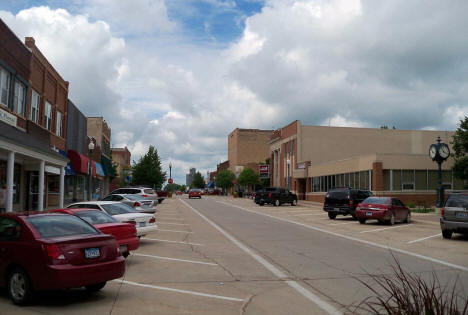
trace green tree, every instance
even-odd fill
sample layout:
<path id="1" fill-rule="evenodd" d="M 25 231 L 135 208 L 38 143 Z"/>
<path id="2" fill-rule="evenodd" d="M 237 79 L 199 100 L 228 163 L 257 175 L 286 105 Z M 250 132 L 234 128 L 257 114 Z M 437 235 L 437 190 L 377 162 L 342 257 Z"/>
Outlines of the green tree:
<path id="1" fill-rule="evenodd" d="M 453 150 L 454 150 L 453 155 L 455 162 L 452 169 L 455 177 L 464 181 L 465 188 L 467 187 L 468 177 L 468 117 L 465 116 L 464 120 L 460 120 L 460 125 L 453 136 L 452 140 Z"/>
<path id="2" fill-rule="evenodd" d="M 148 151 L 136 164 L 134 161 L 132 168 L 132 185 L 149 185 L 157 188 L 161 188 L 163 183 L 166 181 L 166 172 L 162 171 L 160 159 L 157 150 L 154 146 L 150 146 Z"/>
<path id="3" fill-rule="evenodd" d="M 235 174 L 232 172 L 228 170 L 223 170 L 218 173 L 215 180 L 215 185 L 223 190 L 223 194 L 225 194 L 225 190 L 233 186 L 233 181 L 235 178 Z"/>
<path id="4" fill-rule="evenodd" d="M 253 186 L 259 183 L 259 176 L 258 174 L 254 172 L 254 170 L 250 168 L 245 168 L 240 174 L 238 178 L 238 182 L 240 185 L 247 186 Z"/>
<path id="5" fill-rule="evenodd" d="M 191 185 L 192 188 L 198 188 L 200 189 L 205 187 L 205 183 L 203 177 L 200 172 L 196 172 L 193 178 Z"/>
<path id="6" fill-rule="evenodd" d="M 179 189 L 179 191 L 184 192 L 188 189 L 187 188 L 186 185 L 181 185 Z"/>
<path id="7" fill-rule="evenodd" d="M 166 184 L 166 187 L 165 185 L 164 190 L 170 192 L 168 191 L 172 192 L 182 190 L 180 189 L 181 185 L 174 183 L 172 184 Z"/>

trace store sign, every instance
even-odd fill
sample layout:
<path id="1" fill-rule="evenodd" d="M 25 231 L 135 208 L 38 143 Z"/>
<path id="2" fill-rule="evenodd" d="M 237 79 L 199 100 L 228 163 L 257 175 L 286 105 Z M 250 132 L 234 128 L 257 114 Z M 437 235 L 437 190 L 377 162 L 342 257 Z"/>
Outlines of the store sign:
<path id="1" fill-rule="evenodd" d="M 298 163 L 298 169 L 306 169 L 306 163 L 304 162 L 302 163 Z"/>
<path id="2" fill-rule="evenodd" d="M 0 109 L 0 121 L 2 121 L 13 126 L 16 126 L 17 124 L 17 117 L 14 115 L 13 115 L 2 109 Z"/>
<path id="3" fill-rule="evenodd" d="M 269 166 L 270 165 L 259 165 L 259 172 L 260 178 L 268 178 L 270 177 Z"/>

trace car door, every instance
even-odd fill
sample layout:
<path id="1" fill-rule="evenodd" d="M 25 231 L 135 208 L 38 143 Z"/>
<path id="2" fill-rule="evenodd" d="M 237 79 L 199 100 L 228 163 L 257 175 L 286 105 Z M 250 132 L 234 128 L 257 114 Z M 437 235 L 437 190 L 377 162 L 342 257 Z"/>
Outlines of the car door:
<path id="1" fill-rule="evenodd" d="M 399 210 L 400 214 L 399 219 L 401 220 L 405 220 L 408 214 L 409 210 L 404 204 L 401 200 L 397 199 L 397 201 L 399 205 Z"/>
<path id="2" fill-rule="evenodd" d="M 12 262 L 18 262 L 18 253 L 27 253 L 29 248 L 24 248 L 19 240 L 22 233 L 22 224 L 15 219 L 4 217 L 0 217 L 0 284 L 2 284 L 5 278 L 6 274 L 5 275 L 6 267 Z"/>

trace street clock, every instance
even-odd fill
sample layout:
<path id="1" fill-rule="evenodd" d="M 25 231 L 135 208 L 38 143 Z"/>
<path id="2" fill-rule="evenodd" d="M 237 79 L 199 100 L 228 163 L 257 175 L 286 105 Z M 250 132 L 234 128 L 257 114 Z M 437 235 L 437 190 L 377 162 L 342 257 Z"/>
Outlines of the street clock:
<path id="1" fill-rule="evenodd" d="M 441 162 L 447 160 L 450 155 L 450 150 L 448 145 L 440 142 L 440 139 L 438 139 L 438 143 L 436 144 L 432 144 L 429 149 L 429 155 L 433 161 L 439 161 Z"/>

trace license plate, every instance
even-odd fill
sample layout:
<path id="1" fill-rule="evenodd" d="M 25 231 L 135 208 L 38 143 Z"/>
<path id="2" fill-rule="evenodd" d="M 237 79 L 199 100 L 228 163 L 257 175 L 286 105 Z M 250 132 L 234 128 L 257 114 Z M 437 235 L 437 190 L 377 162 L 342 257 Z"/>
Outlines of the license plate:
<path id="1" fill-rule="evenodd" d="M 334 208 L 334 211 L 339 211 L 339 208 Z"/>
<path id="2" fill-rule="evenodd" d="M 366 216 L 372 216 L 373 213 L 371 212 L 366 212 Z"/>
<path id="3" fill-rule="evenodd" d="M 127 245 L 120 245 L 120 252 L 123 253 L 127 252 Z"/>
<path id="4" fill-rule="evenodd" d="M 88 248 L 86 249 L 85 250 L 85 258 L 92 259 L 92 258 L 96 258 L 100 257 L 100 253 L 99 248 Z"/>
<path id="5" fill-rule="evenodd" d="M 465 212 L 457 212 L 456 215 L 457 217 L 466 218 L 468 217 L 468 214 Z"/>
<path id="6" fill-rule="evenodd" d="M 141 227 L 145 227 L 146 226 L 146 222 L 139 222 L 139 226 Z"/>

